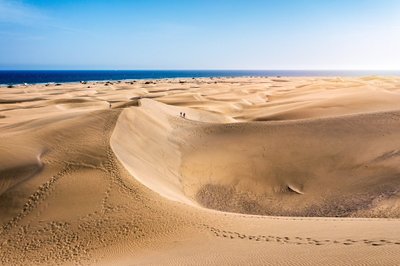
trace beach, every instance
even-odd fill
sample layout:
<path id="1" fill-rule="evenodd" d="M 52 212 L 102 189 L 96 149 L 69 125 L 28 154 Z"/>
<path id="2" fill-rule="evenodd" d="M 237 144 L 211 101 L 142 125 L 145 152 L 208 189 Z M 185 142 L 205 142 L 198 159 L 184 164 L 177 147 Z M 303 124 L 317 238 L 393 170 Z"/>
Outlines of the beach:
<path id="1" fill-rule="evenodd" d="M 275 77 L 185 78 L 111 81 L 5 86 L 0 87 L 0 265 L 111 265 L 394 265 L 400 265 L 400 78 L 377 76 L 353 77 Z"/>

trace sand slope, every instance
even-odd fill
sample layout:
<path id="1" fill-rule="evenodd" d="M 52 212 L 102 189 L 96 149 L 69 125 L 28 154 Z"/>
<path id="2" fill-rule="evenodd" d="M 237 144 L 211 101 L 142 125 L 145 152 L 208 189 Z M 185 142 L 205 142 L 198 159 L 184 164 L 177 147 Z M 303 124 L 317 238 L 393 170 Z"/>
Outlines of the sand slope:
<path id="1" fill-rule="evenodd" d="M 146 85 L 144 81 L 104 83 L 22 86 L 11 89 L 0 87 L 0 265 L 94 264 L 99 265 L 222 265 L 339 265 L 400 265 L 399 145 L 400 110 L 397 105 L 400 86 L 400 80 L 396 78 L 369 77 L 365 78 L 261 78 L 158 80 Z M 186 119 L 179 117 L 180 112 L 186 112 Z M 324 216 L 347 216 L 339 218 L 328 218 Z"/>

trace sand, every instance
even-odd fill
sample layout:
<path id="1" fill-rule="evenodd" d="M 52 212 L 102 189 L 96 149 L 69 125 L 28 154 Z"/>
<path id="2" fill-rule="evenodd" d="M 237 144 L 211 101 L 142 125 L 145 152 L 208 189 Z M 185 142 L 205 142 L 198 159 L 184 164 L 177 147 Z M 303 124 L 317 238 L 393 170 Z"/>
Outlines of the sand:
<path id="1" fill-rule="evenodd" d="M 0 265 L 8 265 L 309 265 L 400 265 L 400 85 L 400 77 L 333 78 L 293 77 L 244 78 L 169 79 L 145 81 L 99 82 L 31 85 L 12 88 L 0 87 Z"/>

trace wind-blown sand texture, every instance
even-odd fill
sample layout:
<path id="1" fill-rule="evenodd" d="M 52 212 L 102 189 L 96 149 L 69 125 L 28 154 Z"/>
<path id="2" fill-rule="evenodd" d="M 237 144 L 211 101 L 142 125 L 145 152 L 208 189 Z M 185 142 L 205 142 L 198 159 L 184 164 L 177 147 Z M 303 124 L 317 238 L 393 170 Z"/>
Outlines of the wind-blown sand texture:
<path id="1" fill-rule="evenodd" d="M 367 77 L 361 78 L 283 78 L 215 78 L 101 82 L 0 87 L 0 264 L 5 265 L 75 264 L 123 265 L 400 265 L 400 78 Z M 183 111 L 187 118 L 179 116 Z"/>

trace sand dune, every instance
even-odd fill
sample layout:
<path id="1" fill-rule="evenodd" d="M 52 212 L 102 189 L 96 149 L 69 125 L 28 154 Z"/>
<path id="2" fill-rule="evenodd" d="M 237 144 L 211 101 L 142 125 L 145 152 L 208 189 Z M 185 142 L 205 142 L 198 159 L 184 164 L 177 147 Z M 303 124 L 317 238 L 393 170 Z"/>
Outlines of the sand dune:
<path id="1" fill-rule="evenodd" d="M 400 79 L 381 77 L 345 78 L 244 78 L 190 79 L 126 82 L 108 84 L 102 83 L 21 86 L 0 89 L 0 265 L 78 264 L 115 265 L 219 265 L 223 264 L 238 265 L 344 265 L 400 265 L 400 168 L 400 108 L 398 104 L 400 92 Z M 183 111 L 187 118 L 179 116 Z"/>
<path id="2" fill-rule="evenodd" d="M 111 144 L 117 156 L 132 175 L 153 190 L 167 197 L 184 202 L 197 202 L 206 207 L 227 211 L 255 214 L 307 216 L 357 216 L 360 211 L 365 215 L 374 215 L 373 210 L 398 193 L 400 185 L 398 162 L 400 153 L 400 143 L 398 139 L 400 132 L 400 112 L 378 113 L 371 113 L 360 115 L 349 115 L 325 119 L 262 123 L 230 123 L 221 116 L 219 123 L 198 111 L 186 112 L 188 119 L 180 119 L 176 114 L 187 109 L 161 105 L 150 100 L 143 100 L 141 106 L 124 110 L 114 131 Z M 382 214 L 384 217 L 398 217 L 399 211 Z"/>
<path id="3" fill-rule="evenodd" d="M 21 147 L 8 147 L 12 150 L 6 150 L 1 151 L 2 155 L 8 155 L 3 157 L 0 166 L 1 171 L 0 182 L 0 195 L 23 181 L 32 177 L 42 170 L 43 166 L 41 159 L 42 152 L 31 152 L 24 150 L 19 155 L 17 150 Z"/>

